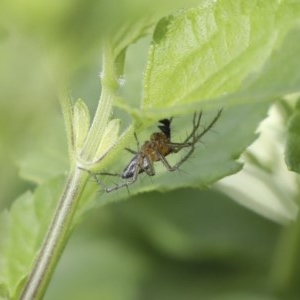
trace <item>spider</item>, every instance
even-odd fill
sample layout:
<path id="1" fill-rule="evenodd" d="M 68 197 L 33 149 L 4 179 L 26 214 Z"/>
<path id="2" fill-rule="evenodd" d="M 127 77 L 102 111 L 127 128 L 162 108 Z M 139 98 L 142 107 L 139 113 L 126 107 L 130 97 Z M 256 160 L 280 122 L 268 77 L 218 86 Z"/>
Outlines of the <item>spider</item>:
<path id="1" fill-rule="evenodd" d="M 138 139 L 136 134 L 134 134 L 136 141 L 138 150 L 136 151 L 126 148 L 125 149 L 134 155 L 121 174 L 107 173 L 106 172 L 96 173 L 89 172 L 95 179 L 98 184 L 102 187 L 104 191 L 108 193 L 121 188 L 126 187 L 134 183 L 137 179 L 139 174 L 144 172 L 150 176 L 154 176 L 155 174 L 154 162 L 161 161 L 167 170 L 171 172 L 177 170 L 191 155 L 194 151 L 196 145 L 205 134 L 212 128 L 219 118 L 222 112 L 221 108 L 214 118 L 200 133 L 198 132 L 202 115 L 202 111 L 198 113 L 194 113 L 193 122 L 193 128 L 191 132 L 182 143 L 176 143 L 171 141 L 171 130 L 170 126 L 173 118 L 167 119 L 163 119 L 159 121 L 160 125 L 157 127 L 162 131 L 151 134 L 149 142 L 148 140 L 140 147 Z M 99 179 L 96 175 L 103 175 L 118 176 L 126 180 L 122 183 L 111 187 L 106 187 Z M 172 167 L 166 158 L 170 153 L 176 153 L 185 148 L 189 148 L 189 151 L 174 165 Z"/>

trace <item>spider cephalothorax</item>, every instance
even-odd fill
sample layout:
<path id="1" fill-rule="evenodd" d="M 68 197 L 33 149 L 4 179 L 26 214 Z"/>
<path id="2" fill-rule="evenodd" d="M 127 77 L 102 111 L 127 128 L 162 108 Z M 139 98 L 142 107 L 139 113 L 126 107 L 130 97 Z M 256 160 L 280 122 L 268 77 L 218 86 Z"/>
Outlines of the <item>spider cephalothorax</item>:
<path id="1" fill-rule="evenodd" d="M 134 154 L 134 156 L 125 168 L 122 174 L 102 173 L 91 173 L 91 174 L 107 193 L 129 185 L 133 183 L 137 180 L 139 174 L 144 172 L 153 177 L 155 174 L 154 162 L 161 161 L 168 171 L 175 171 L 187 160 L 194 151 L 197 142 L 199 142 L 201 137 L 211 129 L 221 115 L 222 110 L 220 110 L 208 126 L 204 127 L 201 132 L 198 132 L 202 115 L 202 112 L 194 114 L 193 121 L 193 129 L 183 142 L 179 143 L 175 143 L 171 141 L 171 130 L 170 126 L 172 119 L 164 119 L 159 121 L 162 125 L 158 126 L 161 131 L 151 134 L 149 141 L 145 141 L 140 148 L 136 134 L 135 136 L 137 143 L 137 152 L 127 148 L 125 149 Z M 119 176 L 127 181 L 111 187 L 105 187 L 96 175 L 108 175 Z M 166 158 L 169 154 L 178 152 L 185 148 L 189 148 L 189 151 L 173 166 L 171 166 Z"/>

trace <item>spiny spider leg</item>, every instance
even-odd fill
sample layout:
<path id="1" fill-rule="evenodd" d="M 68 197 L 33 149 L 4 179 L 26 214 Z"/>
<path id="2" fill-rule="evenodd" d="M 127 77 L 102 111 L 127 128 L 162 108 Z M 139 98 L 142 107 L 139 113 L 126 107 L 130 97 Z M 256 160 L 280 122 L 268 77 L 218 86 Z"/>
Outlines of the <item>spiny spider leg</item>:
<path id="1" fill-rule="evenodd" d="M 133 154 L 137 154 L 138 152 L 129 148 L 125 147 L 127 148 L 124 149 Z"/>
<path id="2" fill-rule="evenodd" d="M 179 148 L 177 152 L 185 147 L 191 147 L 191 148 L 186 155 L 182 158 L 181 158 L 179 162 L 178 162 L 173 166 L 171 166 L 166 158 L 161 153 L 157 151 L 157 155 L 159 156 L 161 162 L 163 163 L 167 170 L 172 172 L 173 171 L 177 170 L 191 155 L 194 152 L 196 143 L 197 141 L 193 143 L 192 142 L 184 145 L 181 145 L 181 148 Z"/>
<path id="3" fill-rule="evenodd" d="M 95 179 L 96 181 L 101 187 L 105 192 L 109 193 L 113 191 L 117 190 L 124 187 L 128 188 L 128 186 L 132 184 L 137 180 L 138 174 L 138 168 L 136 168 L 134 173 L 133 177 L 132 177 L 128 180 L 120 184 L 116 184 L 116 185 L 112 187 L 108 187 L 103 184 L 95 174 L 91 173 L 91 174 Z M 104 173 L 100 173 L 98 174 L 102 174 Z M 109 173 L 108 174 L 109 176 Z"/>
<path id="4" fill-rule="evenodd" d="M 222 109 L 220 109 L 215 117 L 207 127 L 204 127 L 204 129 L 198 136 L 197 134 L 196 140 L 199 141 L 201 137 L 207 133 L 214 125 L 217 121 L 221 115 L 222 111 Z"/>
<path id="5" fill-rule="evenodd" d="M 169 143 L 170 147 L 174 148 L 173 152 L 175 153 L 186 147 L 191 147 L 191 148 L 185 156 L 178 162 L 173 166 L 171 166 L 166 158 L 158 151 L 156 151 L 157 155 L 159 156 L 160 160 L 164 165 L 168 171 L 174 171 L 178 169 L 192 154 L 194 152 L 196 143 L 198 142 L 203 135 L 211 129 L 216 122 L 220 116 L 222 112 L 222 108 L 208 126 L 204 128 L 204 129 L 200 134 L 196 135 L 195 136 L 196 130 L 193 130 L 192 132 L 185 141 L 187 141 L 191 138 L 193 137 L 193 141 L 192 142 L 178 143 Z M 193 122 L 194 128 L 198 129 L 200 125 L 200 121 L 202 113 L 200 111 L 197 122 L 195 121 L 196 117 L 194 114 L 194 118 Z"/>
<path id="6" fill-rule="evenodd" d="M 128 188 L 128 186 L 132 184 L 137 180 L 139 173 L 139 172 L 142 168 L 149 176 L 153 176 L 155 173 L 154 167 L 152 162 L 148 156 L 145 156 L 145 160 L 146 159 L 148 164 L 147 168 L 143 167 L 143 157 L 140 153 L 137 158 L 137 162 L 134 167 L 134 171 L 133 176 L 124 182 L 120 184 L 118 184 L 112 187 L 108 187 L 103 184 L 96 175 L 106 175 L 121 176 L 120 174 L 108 173 L 103 172 L 99 173 L 93 173 L 89 171 L 88 171 L 95 179 L 97 183 L 101 186 L 104 191 L 108 193 L 119 189 L 124 187 Z"/>
<path id="7" fill-rule="evenodd" d="M 174 165 L 176 166 L 172 167 L 176 169 L 179 168 L 181 164 L 185 162 L 191 155 L 194 152 L 196 143 L 199 141 L 202 136 L 210 130 L 219 118 L 222 112 L 222 109 L 220 109 L 215 117 L 207 127 L 199 134 L 193 137 L 193 142 L 191 142 L 191 148 L 185 156 L 177 163 Z"/>
<path id="8" fill-rule="evenodd" d="M 194 113 L 193 120 L 193 129 L 192 131 L 186 138 L 182 143 L 175 143 L 171 142 L 167 144 L 172 150 L 173 153 L 177 153 L 179 151 L 184 148 L 191 147 L 194 142 L 195 144 L 195 134 L 197 131 L 199 129 L 202 115 L 202 111 L 200 111 L 197 119 L 196 120 L 197 114 L 198 113 Z M 191 142 L 188 141 L 193 137 L 193 141 Z"/>
<path id="9" fill-rule="evenodd" d="M 96 172 L 98 173 L 94 173 L 92 174 L 99 175 L 103 175 L 112 176 L 116 176 L 120 177 L 121 175 L 118 173 L 103 172 Z"/>
<path id="10" fill-rule="evenodd" d="M 193 123 L 193 129 L 191 133 L 185 140 L 183 143 L 168 143 L 168 146 L 172 148 L 173 149 L 173 153 L 178 153 L 181 149 L 189 147 L 193 147 L 193 145 L 199 141 L 202 136 L 203 136 L 212 128 L 219 118 L 222 112 L 222 109 L 220 109 L 215 117 L 207 127 L 204 127 L 203 131 L 199 134 L 195 135 L 197 131 L 200 126 L 201 116 L 202 116 L 202 112 L 200 112 L 196 122 L 196 114 L 194 114 Z M 192 138 L 194 139 L 190 142 L 188 141 Z"/>
<path id="11" fill-rule="evenodd" d="M 196 119 L 197 113 L 194 113 L 193 120 L 193 129 L 192 131 L 186 138 L 182 143 L 182 144 L 186 144 L 194 135 L 199 128 L 202 115 L 202 111 L 200 111 L 196 122 Z"/>
<path id="12" fill-rule="evenodd" d="M 158 150 L 157 153 L 158 157 L 159 155 L 160 160 L 166 168 L 167 170 L 171 172 L 176 170 L 176 168 L 177 170 L 176 165 L 173 167 L 171 166 L 165 157 L 166 156 L 163 156 Z"/>
<path id="13" fill-rule="evenodd" d="M 107 189 L 107 188 L 103 183 L 96 175 L 98 174 L 96 173 L 94 173 L 89 170 L 85 169 L 83 170 L 86 170 L 89 174 L 89 175 L 93 177 L 97 184 L 101 186 L 101 187 L 105 192 Z"/>
<path id="14" fill-rule="evenodd" d="M 116 176 L 120 176 L 120 174 L 104 172 L 95 173 L 87 169 L 79 167 L 79 169 L 81 169 L 87 172 L 92 177 L 93 177 L 96 182 L 104 191 L 108 193 L 110 192 L 126 186 L 127 187 L 130 183 L 126 182 L 122 184 L 118 185 L 116 185 L 113 187 L 108 187 L 96 176 L 99 175 L 103 175 Z M 136 179 L 132 182 L 133 183 Z"/>
<path id="15" fill-rule="evenodd" d="M 86 171 L 92 177 L 93 177 L 97 184 L 106 192 L 110 192 L 118 188 L 112 187 L 114 188 L 109 188 L 96 176 L 100 174 L 102 175 L 119 176 L 120 176 L 119 174 L 111 173 L 102 172 L 100 173 L 95 173 L 87 169 L 79 167 L 79 169 Z"/>
<path id="16" fill-rule="evenodd" d="M 136 132 L 134 132 L 134 136 L 136 141 L 137 146 L 137 150 L 139 153 L 140 149 L 140 145 Z"/>
<path id="17" fill-rule="evenodd" d="M 185 145 L 180 149 L 178 151 L 185 147 L 191 147 L 191 148 L 186 155 L 182 158 L 181 158 L 179 162 L 178 162 L 173 166 L 171 166 L 167 159 L 158 151 L 157 152 L 158 157 L 159 155 L 160 160 L 166 168 L 167 170 L 171 172 L 177 170 L 181 165 L 182 164 L 189 158 L 194 151 L 195 149 L 196 142 L 194 143 L 190 143 Z"/>
<path id="18" fill-rule="evenodd" d="M 131 149 L 126 147 L 125 150 L 126 150 L 131 153 L 134 154 L 135 154 L 139 153 L 140 149 L 140 146 L 138 138 L 135 132 L 134 131 L 134 136 L 136 141 L 137 147 L 137 151 Z"/>

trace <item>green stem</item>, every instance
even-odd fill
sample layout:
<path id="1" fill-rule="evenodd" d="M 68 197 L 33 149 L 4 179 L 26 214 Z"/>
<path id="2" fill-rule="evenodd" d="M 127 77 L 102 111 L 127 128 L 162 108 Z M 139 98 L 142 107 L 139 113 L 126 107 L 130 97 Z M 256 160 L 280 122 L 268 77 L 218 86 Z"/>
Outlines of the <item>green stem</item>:
<path id="1" fill-rule="evenodd" d="M 82 159 L 88 162 L 92 162 L 95 158 L 96 153 L 101 141 L 111 113 L 113 101 L 115 98 L 114 92 L 110 89 L 102 85 L 102 91 L 101 96 L 98 107 L 96 111 L 94 120 L 91 127 L 87 137 L 82 151 L 80 155 Z"/>
<path id="2" fill-rule="evenodd" d="M 109 119 L 111 116 L 111 114 L 113 103 L 116 97 L 116 93 L 118 85 L 115 76 L 114 66 L 114 62 L 110 48 L 107 44 L 103 49 L 103 53 L 102 62 L 103 62 L 102 69 L 101 81 L 102 85 L 101 95 L 94 119 L 85 142 L 81 155 L 82 158 L 87 161 L 92 161 L 95 159 L 95 155 L 99 146 Z"/>
<path id="3" fill-rule="evenodd" d="M 76 168 L 73 174 L 69 178 L 56 210 L 54 217 L 49 228 L 40 251 L 33 267 L 20 297 L 21 300 L 41 299 L 45 291 L 56 265 L 65 246 L 68 237 L 70 233 L 71 224 L 83 189 L 87 178 L 87 173 Z"/>
<path id="4" fill-rule="evenodd" d="M 283 229 L 275 254 L 273 267 L 271 275 L 272 285 L 273 289 L 280 295 L 286 295 L 293 292 L 294 288 L 298 288 L 298 280 L 299 282 L 298 274 L 299 262 L 300 240 L 300 218 L 297 218 L 296 222 L 287 227 Z"/>
<path id="5" fill-rule="evenodd" d="M 82 170 L 78 168 L 79 163 L 77 160 L 78 156 L 87 162 L 92 162 L 98 159 L 96 155 L 110 117 L 113 103 L 116 96 L 117 84 L 114 67 L 114 60 L 109 45 L 105 46 L 103 52 L 102 91 L 95 116 L 91 127 L 86 138 L 81 154 L 78 149 L 74 149 L 73 132 L 73 118 L 71 105 L 66 96 L 62 99 L 62 108 L 65 119 L 68 134 L 69 154 L 70 152 L 72 171 L 58 205 L 54 216 L 44 240 L 40 251 L 22 292 L 20 299 L 23 300 L 40 299 L 43 295 L 54 271 L 55 267 L 66 244 L 71 231 L 73 218 L 83 189 L 88 177 L 88 172 Z"/>

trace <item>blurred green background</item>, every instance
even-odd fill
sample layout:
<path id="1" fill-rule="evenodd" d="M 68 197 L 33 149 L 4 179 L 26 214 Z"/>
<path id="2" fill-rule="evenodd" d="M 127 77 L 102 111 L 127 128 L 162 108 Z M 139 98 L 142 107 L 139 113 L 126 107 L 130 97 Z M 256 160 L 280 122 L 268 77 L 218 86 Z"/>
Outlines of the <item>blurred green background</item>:
<path id="1" fill-rule="evenodd" d="M 196 190 L 185 189 L 164 194 L 151 193 L 119 203 L 111 205 L 89 214 L 84 222 L 73 235 L 61 260 L 45 299 L 110 299 L 115 300 L 136 299 L 279 299 L 273 295 L 272 271 L 276 257 L 276 250 L 281 227 L 237 205 L 231 200 L 211 191 L 200 192 Z"/>
<path id="2" fill-rule="evenodd" d="M 245 299 L 299 299 L 300 293 L 297 278 L 299 271 L 297 223 L 284 228 L 239 206 L 231 200 L 216 192 L 185 189 L 164 194 L 150 193 L 134 197 L 128 201 L 111 204 L 88 213 L 84 221 L 75 231 L 63 255 L 44 299 L 103 299 L 107 300 L 212 299 L 220 300 Z M 14 199 L 24 191 L 34 188 L 38 178 L 28 178 L 24 169 L 38 166 L 35 162 L 41 157 L 49 159 L 49 170 L 42 170 L 50 177 L 68 170 L 67 154 L 64 127 L 57 96 L 58 86 L 67 81 L 71 82 L 70 89 L 74 98 L 84 98 L 92 112 L 96 107 L 100 91 L 100 55 L 102 37 L 119 22 L 139 12 L 137 1 L 61 1 L 43 2 L 32 0 L 28 1 L 1 1 L 0 6 L 0 159 L 1 163 L 0 180 L 0 209 L 8 208 Z M 126 60 L 126 82 L 121 93 L 136 106 L 141 97 L 141 81 L 150 39 L 146 37 L 131 47 Z"/>

